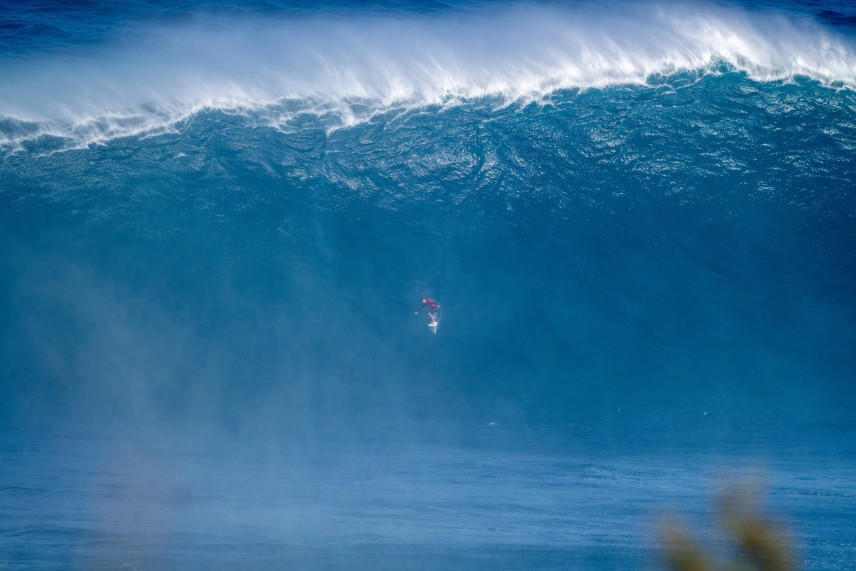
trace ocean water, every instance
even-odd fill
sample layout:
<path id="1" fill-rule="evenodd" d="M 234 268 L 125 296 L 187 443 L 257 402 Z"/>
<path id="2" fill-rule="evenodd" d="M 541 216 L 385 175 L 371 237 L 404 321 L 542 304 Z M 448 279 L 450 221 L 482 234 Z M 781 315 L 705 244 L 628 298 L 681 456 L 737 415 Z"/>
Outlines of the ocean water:
<path id="1" fill-rule="evenodd" d="M 0 4 L 0 569 L 664 569 L 659 522 L 678 516 L 713 553 L 726 550 L 716 499 L 731 484 L 755 486 L 763 512 L 785 531 L 802 569 L 856 568 L 856 194 L 856 7 L 847 2 L 227 2 L 57 3 L 27 0 Z M 442 305 L 436 337 L 413 312 L 425 296 Z"/>

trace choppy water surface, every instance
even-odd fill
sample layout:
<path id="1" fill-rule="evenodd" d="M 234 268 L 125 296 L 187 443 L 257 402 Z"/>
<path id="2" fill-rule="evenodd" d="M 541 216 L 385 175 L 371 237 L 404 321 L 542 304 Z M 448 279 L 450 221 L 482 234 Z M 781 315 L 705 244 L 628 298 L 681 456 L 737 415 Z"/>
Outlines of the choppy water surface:
<path id="1" fill-rule="evenodd" d="M 37 568 L 623 568 L 660 566 L 656 524 L 664 512 L 681 512 L 703 539 L 721 546 L 715 527 L 717 489 L 749 475 L 766 484 L 768 512 L 787 525 L 807 569 L 847 569 L 854 565 L 854 341 L 856 91 L 852 9 L 844 4 L 631 3 L 612 6 L 490 3 L 331 5 L 187 3 L 129 8 L 0 2 L 0 382 L 2 387 L 0 564 Z M 424 295 L 443 304 L 436 338 L 413 312 Z"/>

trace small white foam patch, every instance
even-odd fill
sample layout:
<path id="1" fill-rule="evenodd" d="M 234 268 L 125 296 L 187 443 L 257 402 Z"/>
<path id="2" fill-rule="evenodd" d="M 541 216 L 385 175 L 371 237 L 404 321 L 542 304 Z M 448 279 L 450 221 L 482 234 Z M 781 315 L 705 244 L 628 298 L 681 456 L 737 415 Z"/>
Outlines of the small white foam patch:
<path id="1" fill-rule="evenodd" d="M 204 109 L 255 110 L 297 101 L 296 111 L 335 115 L 340 126 L 352 125 L 390 109 L 449 104 L 455 101 L 494 97 L 506 102 L 540 100 L 559 89 L 589 88 L 620 84 L 644 84 L 651 75 L 666 75 L 683 70 L 705 70 L 724 62 L 758 80 L 778 80 L 803 75 L 834 86 L 856 87 L 856 59 L 853 42 L 811 21 L 705 4 L 646 3 L 642 4 L 569 8 L 518 6 L 473 13 L 409 16 L 355 16 L 325 19 L 198 21 L 137 32 L 135 42 L 106 46 L 94 54 L 7 67 L 0 89 L 0 148 L 15 148 L 38 133 L 68 139 L 69 144 L 86 145 L 124 136 L 169 129 L 180 121 Z M 17 121 L 29 122 L 30 128 L 3 128 Z"/>

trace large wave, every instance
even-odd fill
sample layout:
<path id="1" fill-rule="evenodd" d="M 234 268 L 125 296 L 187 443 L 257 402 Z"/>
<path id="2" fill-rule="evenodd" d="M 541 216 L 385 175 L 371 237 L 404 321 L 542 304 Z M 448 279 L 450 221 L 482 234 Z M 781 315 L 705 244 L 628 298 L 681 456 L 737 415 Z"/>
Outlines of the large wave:
<path id="1" fill-rule="evenodd" d="M 0 162 L 0 268 L 1 374 L 10 379 L 8 394 L 18 402 L 41 390 L 69 407 L 131 410 L 127 416 L 217 417 L 218 413 L 303 427 L 365 425 L 382 408 L 380 419 L 455 416 L 470 419 L 507 406 L 509 415 L 571 419 L 634 405 L 659 419 L 661 410 L 728 409 L 729 420 L 758 414 L 836 417 L 835 403 L 850 403 L 855 323 L 850 292 L 856 270 L 854 251 L 854 91 L 834 91 L 806 81 L 777 87 L 731 73 L 694 80 L 692 74 L 676 75 L 687 87 L 623 88 L 556 93 L 552 105 L 494 108 L 482 101 L 435 112 L 420 110 L 327 133 L 325 121 L 310 115 L 294 133 L 255 128 L 246 116 L 211 110 L 197 114 L 175 135 L 126 139 L 77 152 L 37 156 L 19 152 Z M 446 316 L 436 339 L 411 312 L 425 294 L 441 300 Z"/>
<path id="2" fill-rule="evenodd" d="M 802 75 L 835 88 L 856 87 L 856 53 L 853 41 L 811 20 L 708 4 L 645 3 L 630 6 L 590 7 L 521 6 L 417 15 L 356 15 L 332 17 L 233 18 L 228 21 L 210 17 L 134 30 L 128 37 L 71 56 L 31 58 L 3 66 L 4 81 L 0 86 L 0 150 L 19 150 L 36 140 L 55 140 L 51 148 L 77 147 L 134 134 L 164 132 L 204 109 L 220 109 L 243 113 L 260 111 L 264 123 L 281 126 L 306 113 L 327 117 L 331 128 L 352 125 L 382 112 L 431 105 L 451 106 L 461 101 L 486 98 L 499 105 L 517 101 L 547 101 L 556 90 L 597 88 L 609 85 L 661 83 L 677 72 L 716 73 L 729 68 L 761 81 L 782 81 Z"/>

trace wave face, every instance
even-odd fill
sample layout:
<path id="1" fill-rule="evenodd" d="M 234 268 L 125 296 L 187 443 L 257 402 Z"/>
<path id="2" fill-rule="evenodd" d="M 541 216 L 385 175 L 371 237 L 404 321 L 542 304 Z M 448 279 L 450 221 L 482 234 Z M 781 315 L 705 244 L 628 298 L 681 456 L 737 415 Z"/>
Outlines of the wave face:
<path id="1" fill-rule="evenodd" d="M 856 89 L 852 9 L 842 3 L 624 4 L 387 3 L 215 2 L 63 3 L 0 1 L 0 487 L 3 497 L 0 568 L 285 569 L 640 569 L 661 565 L 651 527 L 658 510 L 674 508 L 695 524 L 719 520 L 708 496 L 722 472 L 760 464 L 769 467 L 773 513 L 791 521 L 799 560 L 812 570 L 852 569 L 856 312 Z M 436 337 L 414 311 L 426 295 L 443 304 Z M 711 531 L 699 539 L 721 551 L 724 534 Z"/>
<path id="2" fill-rule="evenodd" d="M 252 8 L 228 21 L 201 4 L 198 16 L 116 24 L 111 13 L 70 39 L 60 55 L 13 31 L 1 63 L 8 79 L 0 87 L 0 300 L 0 359 L 10 415 L 93 414 L 107 406 L 131 419 L 250 422 L 302 434 L 331 429 L 509 418 L 532 423 L 608 419 L 617 409 L 632 410 L 679 439 L 685 419 L 709 409 L 720 415 L 710 440 L 778 438 L 779 418 L 815 423 L 848 418 L 856 329 L 852 292 L 856 269 L 853 182 L 856 178 L 856 60 L 847 28 L 801 14 L 706 4 L 635 4 L 610 13 L 585 4 L 574 7 L 460 4 L 452 7 L 278 9 L 263 18 Z M 426 294 L 443 303 L 443 322 L 436 338 L 411 313 Z M 763 420 L 777 427 L 746 434 L 745 423 Z"/>

